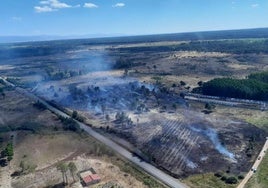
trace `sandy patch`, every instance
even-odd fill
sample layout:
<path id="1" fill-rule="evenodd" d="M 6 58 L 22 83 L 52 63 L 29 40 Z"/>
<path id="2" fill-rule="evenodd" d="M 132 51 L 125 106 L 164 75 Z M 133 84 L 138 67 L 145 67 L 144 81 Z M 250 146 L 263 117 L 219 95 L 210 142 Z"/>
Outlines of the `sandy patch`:
<path id="1" fill-rule="evenodd" d="M 0 65 L 0 71 L 5 70 L 10 70 L 14 69 L 14 67 L 10 65 Z"/>
<path id="2" fill-rule="evenodd" d="M 231 55 L 226 53 L 212 52 L 205 52 L 189 51 L 178 51 L 180 52 L 176 52 L 173 57 L 180 59 L 181 58 L 190 58 L 197 57 L 195 58 L 206 57 L 225 57 Z"/>
<path id="3" fill-rule="evenodd" d="M 229 64 L 227 64 L 227 66 L 233 69 L 242 70 L 246 70 L 250 68 L 254 68 L 254 66 L 250 65 L 245 65 L 233 63 Z"/>

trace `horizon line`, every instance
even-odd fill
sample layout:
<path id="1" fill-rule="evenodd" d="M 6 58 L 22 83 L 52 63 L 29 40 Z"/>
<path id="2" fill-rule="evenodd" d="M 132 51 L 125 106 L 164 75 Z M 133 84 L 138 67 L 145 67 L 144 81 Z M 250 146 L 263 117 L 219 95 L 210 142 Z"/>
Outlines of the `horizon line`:
<path id="1" fill-rule="evenodd" d="M 30 42 L 34 42 L 51 41 L 61 40 L 90 39 L 94 39 L 113 38 L 136 37 L 149 36 L 164 35 L 181 34 L 200 33 L 212 32 L 231 31 L 241 31 L 245 30 L 264 29 L 268 29 L 268 27 L 255 27 L 253 28 L 246 28 L 226 29 L 206 30 L 187 31 L 179 32 L 162 33 L 134 34 L 125 34 L 119 33 L 107 34 L 103 33 L 87 34 L 81 34 L 64 35 L 50 34 L 30 35 L 0 35 L 0 38 L 10 38 L 14 37 L 14 38 L 18 37 L 19 38 L 36 37 L 36 39 L 30 40 L 13 41 L 7 42 L 9 41 L 1 42 L 1 40 L 0 39 L 0 43 L 13 43 Z M 38 37 L 51 37 L 51 39 L 47 39 L 41 40 L 43 39 L 38 39 Z M 93 36 L 96 35 L 95 37 Z"/>

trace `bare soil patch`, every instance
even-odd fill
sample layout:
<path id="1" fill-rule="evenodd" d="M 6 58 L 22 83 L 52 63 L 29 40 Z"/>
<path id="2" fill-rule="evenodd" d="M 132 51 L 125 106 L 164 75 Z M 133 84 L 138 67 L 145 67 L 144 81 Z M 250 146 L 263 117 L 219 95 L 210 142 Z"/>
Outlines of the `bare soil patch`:
<path id="1" fill-rule="evenodd" d="M 92 152 L 87 145 L 93 144 L 91 139 L 82 139 L 78 135 L 69 133 L 69 134 L 63 133 L 65 134 L 49 135 L 40 136 L 38 135 L 19 135 L 20 139 L 20 144 L 17 145 L 15 149 L 16 150 L 14 162 L 12 164 L 12 169 L 19 171 L 19 164 L 21 160 L 25 161 L 28 164 L 33 164 L 37 165 L 35 172 L 28 174 L 19 176 L 12 179 L 12 187 L 43 187 L 60 183 L 62 180 L 61 172 L 56 169 L 56 164 L 61 161 L 63 161 L 67 164 L 72 161 L 76 164 L 78 170 L 77 172 L 93 168 L 100 175 L 101 179 L 100 185 L 110 182 L 126 187 L 146 187 L 129 174 L 123 172 L 116 166 L 112 164 L 108 157 L 103 156 L 99 157 L 88 154 Z M 68 172 L 68 178 L 71 183 L 73 180 L 71 174 Z M 76 181 L 79 182 L 79 178 L 75 175 Z M 76 186 L 75 187 L 79 185 L 77 182 Z"/>

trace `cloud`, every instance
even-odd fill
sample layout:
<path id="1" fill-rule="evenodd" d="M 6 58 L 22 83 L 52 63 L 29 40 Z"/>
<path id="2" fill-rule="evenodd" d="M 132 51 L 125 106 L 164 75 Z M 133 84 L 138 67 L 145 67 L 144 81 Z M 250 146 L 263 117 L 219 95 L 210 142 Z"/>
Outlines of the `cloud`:
<path id="1" fill-rule="evenodd" d="M 58 0 L 44 0 L 39 2 L 41 3 L 39 4 L 46 5 L 47 5 L 51 7 L 52 8 L 59 9 L 64 8 L 68 8 L 72 7 L 72 6 L 65 3 L 61 2 Z"/>
<path id="2" fill-rule="evenodd" d="M 125 6 L 125 4 L 123 3 L 117 3 L 112 6 L 112 7 L 116 8 L 120 8 Z"/>
<path id="3" fill-rule="evenodd" d="M 251 6 L 252 8 L 256 8 L 259 7 L 259 4 L 252 4 Z"/>
<path id="4" fill-rule="evenodd" d="M 35 6 L 34 9 L 37 13 L 49 12 L 56 11 L 58 10 L 56 9 L 54 9 L 48 6 L 41 6 L 43 7 L 39 6 Z"/>
<path id="5" fill-rule="evenodd" d="M 59 0 L 42 0 L 39 2 L 40 6 L 35 6 L 34 8 L 35 12 L 39 13 L 48 12 L 57 11 L 59 9 L 75 7 L 78 7 L 76 6 L 72 6 L 68 4 L 64 3 Z"/>
<path id="6" fill-rule="evenodd" d="M 15 16 L 10 18 L 14 21 L 21 21 L 23 19 L 20 17 Z"/>
<path id="7" fill-rule="evenodd" d="M 84 6 L 86 8 L 98 8 L 98 5 L 91 3 L 85 3 Z"/>

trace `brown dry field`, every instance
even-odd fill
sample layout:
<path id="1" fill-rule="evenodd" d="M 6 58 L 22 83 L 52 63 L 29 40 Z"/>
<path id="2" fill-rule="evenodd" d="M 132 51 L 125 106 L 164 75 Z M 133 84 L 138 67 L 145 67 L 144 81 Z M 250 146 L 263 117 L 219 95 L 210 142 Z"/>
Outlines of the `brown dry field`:
<path id="1" fill-rule="evenodd" d="M 63 161 L 66 163 L 73 162 L 76 164 L 78 171 L 86 170 L 92 167 L 98 173 L 101 178 L 101 182 L 94 186 L 99 186 L 109 182 L 115 183 L 124 187 L 146 187 L 143 183 L 138 181 L 131 175 L 122 171 L 115 165 L 114 166 L 108 156 L 99 156 L 99 157 L 89 154 L 90 150 L 88 145 L 92 145 L 92 139 L 82 138 L 77 135 L 70 133 L 43 136 L 37 135 L 20 135 L 21 142 L 15 146 L 15 158 L 11 165 L 14 170 L 21 170 L 18 167 L 21 160 L 23 160 L 28 164 L 33 164 L 37 165 L 36 172 L 14 178 L 11 183 L 13 188 L 28 187 L 43 187 L 60 183 L 62 180 L 61 172 L 56 169 L 56 165 L 59 161 Z M 68 172 L 68 178 L 71 183 L 73 180 L 71 174 Z M 78 182 L 71 187 L 81 187 Z M 79 182 L 79 178 L 75 175 L 76 181 Z"/>
<path id="2" fill-rule="evenodd" d="M 92 138 L 86 135 L 62 131 L 60 130 L 62 125 L 57 116 L 46 110 L 39 110 L 33 106 L 33 101 L 15 91 L 5 91 L 6 95 L 5 99 L 0 99 L 0 109 L 1 117 L 0 128 L 7 125 L 17 127 L 25 123 L 32 122 L 37 123 L 44 127 L 39 132 L 35 134 L 28 131 L 14 131 L 0 134 L 3 141 L 0 146 L 4 147 L 6 142 L 13 142 L 14 148 L 14 158 L 8 166 L 4 167 L 0 167 L 0 187 L 6 188 L 17 187 L 43 187 L 60 183 L 62 179 L 61 173 L 55 168 L 58 162 L 63 161 L 67 163 L 73 161 L 76 165 L 79 171 L 93 167 L 100 176 L 102 180 L 96 187 L 110 182 L 125 187 L 146 187 L 143 183 L 134 178 L 131 174 L 123 172 L 117 165 L 114 165 L 110 157 L 105 154 L 101 154 L 103 147 Z M 32 167 L 36 166 L 35 170 L 28 174 L 12 177 L 10 176 L 16 171 L 21 171 L 19 166 L 21 161 Z M 76 182 L 72 187 L 81 187 L 77 177 Z M 58 127 L 59 131 L 52 131 L 54 127 Z M 118 163 L 125 164 L 120 159 Z M 72 180 L 71 175 L 68 174 L 70 180 Z"/>

